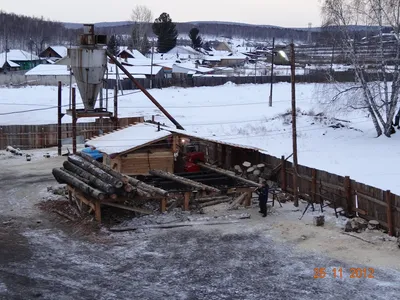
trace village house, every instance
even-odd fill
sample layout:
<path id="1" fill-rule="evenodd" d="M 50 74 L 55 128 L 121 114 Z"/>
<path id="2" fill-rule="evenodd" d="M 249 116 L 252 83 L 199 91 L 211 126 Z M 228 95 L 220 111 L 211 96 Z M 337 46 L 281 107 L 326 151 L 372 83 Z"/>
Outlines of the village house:
<path id="1" fill-rule="evenodd" d="M 28 70 L 44 62 L 37 56 L 32 53 L 17 49 L 10 49 L 9 51 L 0 53 L 0 64 L 3 70 L 3 66 L 4 68 L 10 67 L 9 71 L 10 70 Z M 7 60 L 7 65 L 6 63 Z"/>
<path id="2" fill-rule="evenodd" d="M 39 57 L 44 58 L 50 63 L 55 62 L 60 59 L 66 56 L 67 56 L 67 47 L 63 46 L 49 46 L 43 51 L 39 54 Z"/>

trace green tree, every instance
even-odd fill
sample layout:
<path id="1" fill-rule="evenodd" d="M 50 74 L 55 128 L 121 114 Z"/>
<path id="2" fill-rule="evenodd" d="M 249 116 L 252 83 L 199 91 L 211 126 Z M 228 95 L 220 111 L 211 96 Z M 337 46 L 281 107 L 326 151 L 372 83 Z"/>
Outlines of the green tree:
<path id="1" fill-rule="evenodd" d="M 176 46 L 178 34 L 175 23 L 172 22 L 172 20 L 168 14 L 164 12 L 154 21 L 152 27 L 154 34 L 158 37 L 157 44 L 158 51 L 161 53 L 165 53 L 172 49 Z"/>
<path id="2" fill-rule="evenodd" d="M 116 55 L 117 55 L 119 49 L 117 39 L 115 35 L 112 35 L 109 40 L 107 46 L 109 52 L 115 56 Z"/>
<path id="3" fill-rule="evenodd" d="M 195 27 L 191 29 L 189 33 L 189 38 L 191 39 L 192 43 L 192 47 L 195 49 L 201 48 L 203 44 L 203 42 L 201 36 L 199 36 L 199 29 Z"/>

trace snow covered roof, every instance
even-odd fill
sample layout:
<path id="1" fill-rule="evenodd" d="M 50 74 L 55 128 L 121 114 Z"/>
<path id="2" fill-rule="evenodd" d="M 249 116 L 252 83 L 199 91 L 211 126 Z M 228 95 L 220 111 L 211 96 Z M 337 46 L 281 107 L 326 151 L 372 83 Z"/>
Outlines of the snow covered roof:
<path id="1" fill-rule="evenodd" d="M 171 132 L 164 130 L 158 131 L 158 127 L 156 125 L 148 123 L 139 123 L 117 131 L 112 132 L 96 138 L 90 140 L 86 142 L 86 145 L 95 147 L 98 150 L 109 155 L 112 154 L 124 153 L 130 151 L 140 148 L 146 145 L 166 138 L 171 135 Z"/>
<path id="2" fill-rule="evenodd" d="M 267 153 L 267 151 L 259 148 L 246 145 L 236 144 L 214 139 L 206 138 L 196 133 L 172 128 L 165 126 L 161 126 L 161 130 L 158 132 L 158 126 L 150 123 L 137 123 L 139 124 L 132 125 L 126 128 L 112 132 L 90 140 L 85 143 L 88 146 L 94 147 L 98 150 L 109 155 L 111 154 L 126 153 L 126 152 L 141 148 L 147 145 L 169 137 L 173 133 L 177 133 L 188 137 L 195 138 L 217 143 L 224 144 L 230 146 L 259 151 L 263 153 Z"/>
<path id="3" fill-rule="evenodd" d="M 203 54 L 199 52 L 192 48 L 193 47 L 187 46 L 177 46 L 175 47 L 169 51 L 164 54 L 180 54 L 197 55 L 201 55 Z"/>
<path id="4" fill-rule="evenodd" d="M 51 50 L 52 49 L 62 58 L 66 56 L 67 56 L 67 47 L 63 46 L 50 46 Z"/>
<path id="5" fill-rule="evenodd" d="M 20 65 L 9 60 L 7 60 L 8 65 L 12 68 L 16 68 L 20 67 Z M 4 67 L 5 63 L 6 63 L 4 59 L 3 61 L 0 57 L 0 67 Z"/>
<path id="6" fill-rule="evenodd" d="M 159 73 L 162 69 L 162 67 L 158 66 L 152 66 L 154 67 L 148 66 L 125 66 L 125 67 L 128 71 L 130 74 L 134 74 L 151 75 L 151 74 L 155 75 Z M 108 64 L 108 69 L 109 75 L 111 74 L 115 74 L 115 70 L 116 66 L 113 64 Z M 121 75 L 125 75 L 124 74 L 120 69 L 119 72 Z"/>
<path id="7" fill-rule="evenodd" d="M 135 49 L 131 50 L 127 49 L 129 48 L 125 46 L 124 47 L 120 47 L 120 49 L 118 53 L 117 52 L 117 57 L 121 55 L 124 52 L 128 53 L 130 55 L 135 59 L 146 59 L 146 58 L 142 53 Z"/>
<path id="8" fill-rule="evenodd" d="M 208 73 L 213 71 L 213 69 L 199 66 L 197 68 L 196 65 L 193 63 L 188 62 L 184 63 L 175 63 L 172 68 L 174 73 L 175 72 L 179 69 L 177 68 L 181 68 L 191 71 L 201 73 Z"/>
<path id="9" fill-rule="evenodd" d="M 25 51 L 17 49 L 11 49 L 7 52 L 7 60 L 14 61 L 12 62 L 24 61 L 39 60 L 39 57 L 35 55 Z M 1 52 L 3 53 L 0 53 L 0 61 L 5 61 L 6 54 L 5 52 Z"/>
<path id="10" fill-rule="evenodd" d="M 134 66 L 151 66 L 151 59 L 145 58 L 144 59 L 138 58 L 140 59 L 132 58 L 128 58 L 126 59 L 119 59 L 120 62 L 126 64 L 128 64 Z"/>
<path id="11" fill-rule="evenodd" d="M 41 75 L 70 75 L 70 71 L 68 70 L 68 66 L 64 65 L 50 64 L 40 64 L 32 69 L 25 73 L 26 76 Z"/>

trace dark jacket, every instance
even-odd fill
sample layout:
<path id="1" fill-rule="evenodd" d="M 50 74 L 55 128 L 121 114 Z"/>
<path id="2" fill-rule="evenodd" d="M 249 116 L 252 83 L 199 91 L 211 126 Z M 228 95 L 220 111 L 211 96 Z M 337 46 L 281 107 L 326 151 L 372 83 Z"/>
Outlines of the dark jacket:
<path id="1" fill-rule="evenodd" d="M 260 188 L 259 191 L 259 200 L 260 202 L 264 202 L 266 203 L 268 199 L 269 187 L 270 186 L 266 185 L 265 186 Z"/>

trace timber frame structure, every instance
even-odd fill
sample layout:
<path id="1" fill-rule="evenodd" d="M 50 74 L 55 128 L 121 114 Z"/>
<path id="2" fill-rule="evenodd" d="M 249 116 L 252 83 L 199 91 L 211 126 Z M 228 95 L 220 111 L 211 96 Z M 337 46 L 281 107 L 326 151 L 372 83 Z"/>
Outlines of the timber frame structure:
<path id="1" fill-rule="evenodd" d="M 84 154 L 70 155 L 61 168 L 53 168 L 53 175 L 59 183 L 67 184 L 69 200 L 71 204 L 76 205 L 81 214 L 86 211 L 93 212 L 97 221 L 102 222 L 102 206 L 108 206 L 135 212 L 141 215 L 151 214 L 155 212 L 142 207 L 145 203 L 157 201 L 160 213 L 179 206 L 186 211 L 193 209 L 200 209 L 206 206 L 221 203 L 230 203 L 234 206 L 242 205 L 250 206 L 253 192 L 258 188 L 258 184 L 235 175 L 231 172 L 208 164 L 199 163 L 202 172 L 173 174 L 162 170 L 151 170 L 150 175 L 134 178 L 120 173 Z"/>

